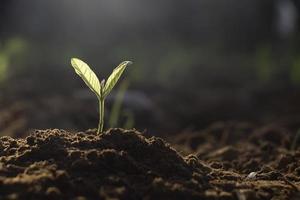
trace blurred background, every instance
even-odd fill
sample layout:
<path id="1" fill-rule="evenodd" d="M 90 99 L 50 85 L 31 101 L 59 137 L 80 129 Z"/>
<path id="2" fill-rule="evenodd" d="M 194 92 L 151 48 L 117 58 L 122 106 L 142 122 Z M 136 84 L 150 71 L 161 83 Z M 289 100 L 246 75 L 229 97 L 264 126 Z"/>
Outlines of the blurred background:
<path id="1" fill-rule="evenodd" d="M 300 52 L 299 21 L 300 3 L 296 0 L 210 0 L 189 1 L 169 0 L 160 1 L 122 0 L 99 1 L 63 0 L 42 1 L 36 0 L 19 1 L 14 0 L 1 0 L 0 9 L 0 134 L 5 135 L 14 135 L 21 136 L 30 129 L 59 128 L 71 130 L 83 130 L 97 126 L 98 117 L 97 100 L 70 66 L 70 57 L 77 57 L 87 62 L 101 79 L 106 78 L 121 61 L 130 60 L 134 62 L 125 72 L 123 77 L 106 102 L 106 127 L 135 127 L 140 130 L 147 130 L 155 134 L 170 132 L 178 132 L 188 129 L 201 129 L 211 122 L 225 120 L 251 121 L 261 123 L 283 119 L 288 120 L 300 119 Z"/>

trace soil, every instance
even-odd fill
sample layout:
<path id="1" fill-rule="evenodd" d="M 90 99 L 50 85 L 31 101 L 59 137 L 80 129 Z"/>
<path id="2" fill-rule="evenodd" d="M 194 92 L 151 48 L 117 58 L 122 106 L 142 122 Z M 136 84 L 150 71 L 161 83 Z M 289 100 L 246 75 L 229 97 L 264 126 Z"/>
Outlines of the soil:
<path id="1" fill-rule="evenodd" d="M 95 130 L 73 133 L 57 129 L 49 130 L 36 130 L 24 139 L 16 139 L 6 136 L 0 138 L 0 199 L 143 199 L 220 199 L 229 200 L 284 199 L 295 200 L 300 199 L 300 147 L 290 150 L 294 135 L 282 127 L 267 126 L 260 129 L 246 123 L 237 123 L 231 124 L 217 123 L 200 132 L 187 132 L 167 139 L 172 145 L 157 137 L 146 136 L 135 130 L 111 129 L 102 134 L 96 135 Z"/>

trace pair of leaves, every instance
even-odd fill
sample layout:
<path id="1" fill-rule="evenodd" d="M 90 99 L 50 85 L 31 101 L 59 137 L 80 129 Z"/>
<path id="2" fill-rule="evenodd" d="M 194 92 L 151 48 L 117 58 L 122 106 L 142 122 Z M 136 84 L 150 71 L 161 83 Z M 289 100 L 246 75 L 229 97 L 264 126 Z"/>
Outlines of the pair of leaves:
<path id="1" fill-rule="evenodd" d="M 71 64 L 75 70 L 75 71 L 83 80 L 90 89 L 96 94 L 99 99 L 104 99 L 110 92 L 116 84 L 126 67 L 133 63 L 130 61 L 125 61 L 120 64 L 114 69 L 112 73 L 109 77 L 106 82 L 106 84 L 104 80 L 100 83 L 99 79 L 93 71 L 86 63 L 81 60 L 77 58 L 72 58 L 71 60 Z"/>

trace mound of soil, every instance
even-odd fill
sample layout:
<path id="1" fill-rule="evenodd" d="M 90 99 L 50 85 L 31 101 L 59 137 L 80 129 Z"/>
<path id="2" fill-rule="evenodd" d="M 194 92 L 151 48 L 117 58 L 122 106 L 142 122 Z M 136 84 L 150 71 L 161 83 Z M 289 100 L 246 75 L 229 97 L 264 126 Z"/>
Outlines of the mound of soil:
<path id="1" fill-rule="evenodd" d="M 72 133 L 61 130 L 54 130 L 36 131 L 25 139 L 14 139 L 10 137 L 1 137 L 0 142 L 0 194 L 2 199 L 159 199 L 196 199 L 203 196 L 209 185 L 208 169 L 197 167 L 198 162 L 197 158 L 184 158 L 161 139 L 155 137 L 145 138 L 141 133 L 131 130 L 112 129 L 102 135 L 96 135 L 94 131 Z"/>
<path id="2" fill-rule="evenodd" d="M 155 137 L 146 137 L 134 130 L 111 129 L 105 133 L 98 135 L 92 130 L 84 132 L 72 133 L 61 130 L 37 130 L 25 139 L 15 139 L 6 136 L 0 138 L 0 199 L 132 199 L 226 199 L 230 200 L 281 199 L 299 199 L 300 171 L 300 151 L 288 151 L 284 146 L 284 139 L 280 138 L 280 145 L 272 141 L 266 142 L 271 139 L 265 133 L 259 133 L 240 143 L 219 147 L 212 150 L 210 142 L 216 141 L 217 137 L 209 142 L 204 134 L 189 134 L 179 142 L 177 147 L 184 146 L 192 151 L 183 156 L 162 139 Z M 261 142 L 257 142 L 262 134 L 267 138 Z"/>

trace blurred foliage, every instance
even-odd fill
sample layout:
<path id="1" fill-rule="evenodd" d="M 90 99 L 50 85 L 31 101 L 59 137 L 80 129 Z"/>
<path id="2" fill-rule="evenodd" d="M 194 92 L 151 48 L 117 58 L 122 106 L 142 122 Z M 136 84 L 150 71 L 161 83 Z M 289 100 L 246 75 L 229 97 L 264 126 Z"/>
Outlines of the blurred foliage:
<path id="1" fill-rule="evenodd" d="M 179 82 L 179 84 L 184 82 L 182 81 L 185 80 L 190 77 L 190 73 L 194 70 L 191 68 L 197 64 L 197 60 L 199 59 L 199 53 L 200 52 L 195 49 L 187 49 L 180 46 L 176 46 L 172 45 L 166 54 L 161 60 L 158 67 L 157 80 L 160 84 L 165 86 L 166 87 L 170 88 L 176 86 Z"/>
<path id="2" fill-rule="evenodd" d="M 114 101 L 111 108 L 109 115 L 109 127 L 111 128 L 118 127 L 122 127 L 126 129 L 130 129 L 133 128 L 135 123 L 134 114 L 129 108 L 124 108 L 123 105 L 125 94 L 128 89 L 130 85 L 130 82 L 129 77 L 121 82 L 115 95 Z"/>
<path id="3" fill-rule="evenodd" d="M 258 79 L 263 82 L 267 82 L 271 81 L 271 80 L 275 66 L 274 66 L 272 54 L 270 46 L 266 45 L 265 45 L 258 47 L 258 48 L 256 52 L 256 68 Z"/>
<path id="4" fill-rule="evenodd" d="M 119 120 L 121 116 L 121 110 L 122 104 L 124 97 L 125 93 L 127 90 L 129 86 L 129 81 L 125 79 L 125 80 L 122 81 L 119 87 L 117 92 L 116 97 L 114 100 L 114 102 L 111 111 L 109 115 L 109 126 L 112 128 L 119 126 L 120 126 L 119 121 Z"/>
<path id="5" fill-rule="evenodd" d="M 123 126 L 124 129 L 132 129 L 135 125 L 135 119 L 134 114 L 131 110 L 127 109 L 128 110 L 124 110 L 123 114 L 126 118 L 126 120 Z"/>
<path id="6" fill-rule="evenodd" d="M 126 59 L 133 60 L 135 64 L 135 67 L 131 68 L 130 75 L 130 80 L 134 83 L 138 82 L 140 84 L 132 84 L 135 85 L 140 85 L 144 86 L 147 85 L 159 87 L 165 89 L 173 89 L 181 86 L 186 83 L 192 85 L 199 83 L 199 81 L 203 83 L 209 81 L 207 74 L 212 72 L 215 74 L 214 70 L 221 70 L 226 67 L 229 67 L 228 71 L 237 68 L 244 70 L 245 68 L 240 68 L 240 66 L 229 66 L 226 62 L 228 58 L 226 54 L 224 55 L 222 43 L 219 46 L 210 44 L 201 46 L 186 42 L 168 38 L 169 39 L 159 39 L 155 42 L 137 41 L 130 43 L 124 43 L 114 48 L 115 49 L 109 56 L 110 61 L 111 59 L 119 60 L 125 57 Z M 234 58 L 229 58 L 233 60 Z"/>
<path id="7" fill-rule="evenodd" d="M 6 79 L 7 75 L 7 70 L 9 62 L 8 63 L 8 58 L 4 53 L 0 52 L 0 83 L 4 81 Z"/>
<path id="8" fill-rule="evenodd" d="M 255 55 L 256 65 L 256 73 L 257 77 L 261 84 L 267 84 L 271 85 L 286 84 L 286 86 L 293 86 L 297 87 L 300 86 L 300 59 L 299 52 L 292 46 L 285 47 L 285 49 L 272 48 L 272 44 L 266 44 L 258 47 L 256 51 L 256 57 Z"/>
<path id="9" fill-rule="evenodd" d="M 113 2 L 69 0 L 42 2 L 36 0 L 28 2 L 18 2 L 4 1 L 0 17 L 3 38 L 18 34 L 27 39 L 30 46 L 26 59 L 22 64 L 23 76 L 30 78 L 34 82 L 39 82 L 42 76 L 47 90 L 54 88 L 70 88 L 79 82 L 69 77 L 70 71 L 64 66 L 69 65 L 69 57 L 80 57 L 91 62 L 91 66 L 100 66 L 94 70 L 102 77 L 106 77 L 110 72 L 111 67 L 123 60 L 133 60 L 136 67 L 132 68 L 132 74 L 131 81 L 140 83 L 133 86 L 161 86 L 161 88 L 174 89 L 181 85 L 212 87 L 224 85 L 231 86 L 243 81 L 248 82 L 253 81 L 253 76 L 262 82 L 269 82 L 280 73 L 279 66 L 272 59 L 272 50 L 270 45 L 257 46 L 262 43 L 266 43 L 273 37 L 277 37 L 278 33 L 273 30 L 279 19 L 275 12 L 278 1 L 261 1 L 257 0 L 235 1 L 171 1 L 154 2 L 133 0 L 126 3 L 120 0 Z M 3 75 L 12 62 L 8 55 L 0 51 L 1 71 Z M 64 84 L 59 83 L 68 77 L 68 81 Z M 52 82 L 53 78 L 60 81 Z M 173 6 L 169 6 L 171 2 Z M 47 76 L 47 80 L 43 77 Z"/>
<path id="10" fill-rule="evenodd" d="M 300 86 L 300 56 L 296 56 L 293 60 L 290 70 L 290 78 L 292 83 L 298 86 Z"/>
<path id="11" fill-rule="evenodd" d="M 15 37 L 17 38 L 11 38 L 5 41 L 0 42 L 0 82 L 2 82 L 6 80 L 10 74 L 9 73 L 13 70 L 18 70 L 17 66 L 19 66 L 23 64 L 25 54 L 26 54 L 27 47 L 27 43 L 23 39 L 19 38 Z"/>
<path id="12" fill-rule="evenodd" d="M 87 60 L 91 60 L 91 66 L 101 66 L 94 69 L 97 73 L 101 72 L 99 77 L 104 77 L 111 72 L 111 66 L 115 66 L 117 62 L 125 59 L 134 61 L 135 66 L 130 69 L 129 78 L 134 87 L 141 86 L 159 86 L 166 89 L 173 89 L 179 87 L 184 84 L 197 87 L 201 85 L 206 87 L 215 86 L 215 83 L 220 82 L 220 84 L 232 82 L 233 83 L 249 81 L 255 77 L 261 84 L 270 83 L 276 81 L 276 77 L 282 76 L 282 72 L 287 73 L 292 84 L 300 85 L 300 57 L 290 55 L 291 63 L 287 62 L 287 55 L 275 54 L 271 44 L 258 45 L 256 49 L 252 52 L 227 52 L 222 44 L 212 44 L 200 46 L 170 38 L 166 40 L 158 38 L 156 42 L 142 40 L 130 41 L 112 45 L 110 51 L 95 53 L 99 50 L 97 45 L 91 46 L 82 44 L 63 42 L 58 46 L 49 42 L 37 43 L 30 40 L 25 40 L 17 37 L 13 37 L 1 42 L 0 51 L 0 81 L 5 81 L 9 76 L 14 77 L 27 77 L 34 82 L 40 81 L 41 77 L 47 76 L 49 78 L 43 80 L 45 85 L 49 85 L 49 89 L 53 88 L 55 84 L 61 85 L 58 80 L 63 81 L 67 76 L 70 80 L 62 86 L 70 89 L 75 83 L 79 85 L 78 81 L 72 77 L 69 78 L 70 72 L 66 65 L 69 65 L 68 59 L 73 56 L 81 57 Z M 56 84 L 51 81 L 54 76 L 57 80 Z"/>

